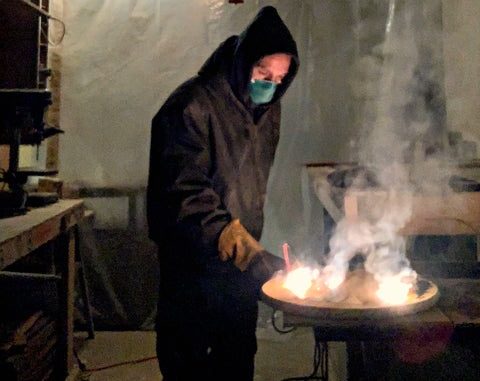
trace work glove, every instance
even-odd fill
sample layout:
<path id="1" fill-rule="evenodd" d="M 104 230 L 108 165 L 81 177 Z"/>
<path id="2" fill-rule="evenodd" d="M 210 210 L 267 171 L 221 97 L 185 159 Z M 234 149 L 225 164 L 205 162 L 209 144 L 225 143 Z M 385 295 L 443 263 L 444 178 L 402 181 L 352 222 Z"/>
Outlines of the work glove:
<path id="1" fill-rule="evenodd" d="M 263 283 L 269 279 L 277 271 L 285 268 L 285 264 L 283 260 L 266 251 L 258 241 L 253 238 L 243 226 L 237 218 L 226 226 L 220 235 L 218 245 L 220 258 L 224 261 L 233 260 L 236 267 L 242 271 L 246 271 L 256 280 Z"/>
<path id="2" fill-rule="evenodd" d="M 261 250 L 253 259 L 250 264 L 246 271 L 246 273 L 254 279 L 261 286 L 270 279 L 278 271 L 285 269 L 285 261 L 282 259 L 272 254 L 265 250 Z"/>

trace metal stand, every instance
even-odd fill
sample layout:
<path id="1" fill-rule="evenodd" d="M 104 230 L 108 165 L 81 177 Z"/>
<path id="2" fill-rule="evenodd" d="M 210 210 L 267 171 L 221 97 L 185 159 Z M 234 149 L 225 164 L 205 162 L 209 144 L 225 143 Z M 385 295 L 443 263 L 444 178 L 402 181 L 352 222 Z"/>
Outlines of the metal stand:
<path id="1" fill-rule="evenodd" d="M 314 340 L 315 340 L 314 347 L 314 351 L 313 370 L 311 374 L 306 376 L 294 377 L 281 380 L 283 381 L 304 381 L 315 380 L 328 381 L 329 376 L 328 373 L 328 342 L 321 339 L 317 328 L 313 326 Z"/>

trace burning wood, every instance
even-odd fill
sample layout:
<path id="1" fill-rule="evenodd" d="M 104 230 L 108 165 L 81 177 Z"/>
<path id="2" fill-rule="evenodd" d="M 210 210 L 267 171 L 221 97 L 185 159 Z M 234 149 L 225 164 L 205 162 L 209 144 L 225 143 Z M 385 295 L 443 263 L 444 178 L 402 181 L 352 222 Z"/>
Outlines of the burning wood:
<path id="1" fill-rule="evenodd" d="M 386 279 L 382 282 L 378 282 L 375 276 L 363 269 L 348 271 L 342 281 L 334 288 L 328 287 L 326 280 L 321 271 L 304 266 L 298 266 L 288 273 L 280 272 L 262 286 L 262 298 L 264 302 L 287 313 L 327 319 L 341 319 L 382 318 L 388 315 L 399 315 L 421 311 L 431 307 L 435 304 L 439 296 L 438 289 L 435 284 L 427 280 L 419 278 L 412 282 L 412 277 L 401 275 Z"/>
<path id="2" fill-rule="evenodd" d="M 411 279 L 402 275 L 402 274 L 384 279 L 380 283 L 375 279 L 374 275 L 364 270 L 359 269 L 348 272 L 345 277 L 337 286 L 332 287 L 328 284 L 336 284 L 336 281 L 330 281 L 318 270 L 313 270 L 306 267 L 299 267 L 294 270 L 286 274 L 280 282 L 284 288 L 300 299 L 322 300 L 334 303 L 344 303 L 354 305 L 379 305 L 400 304 L 406 301 L 408 297 L 414 294 L 414 284 Z"/>

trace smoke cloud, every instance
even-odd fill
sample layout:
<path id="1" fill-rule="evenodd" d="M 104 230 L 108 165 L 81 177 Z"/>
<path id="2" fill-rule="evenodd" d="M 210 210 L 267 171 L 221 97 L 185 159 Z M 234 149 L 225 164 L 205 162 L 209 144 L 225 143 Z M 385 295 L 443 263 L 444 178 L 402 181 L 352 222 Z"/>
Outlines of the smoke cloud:
<path id="1" fill-rule="evenodd" d="M 359 166 L 367 169 L 359 174 L 363 176 L 368 172 L 375 178 L 375 186 L 372 192 L 365 192 L 358 184 L 369 187 L 368 181 L 355 180 L 346 192 L 345 198 L 354 198 L 353 210 L 345 210 L 347 218 L 339 222 L 330 241 L 330 251 L 324 273 L 334 283 L 342 281 L 352 259 L 357 256 L 363 257 L 365 270 L 373 274 L 378 281 L 401 273 L 410 279 L 415 277 L 406 254 L 405 239 L 398 233 L 412 215 L 413 195 L 421 193 L 449 193 L 448 181 L 455 168 L 448 145 L 448 136 L 445 123 L 445 105 L 443 93 L 443 74 L 441 38 L 441 1 L 419 2 L 415 0 L 390 0 L 377 2 L 381 9 L 372 17 L 378 22 L 378 13 L 384 16 L 383 38 L 360 55 L 354 66 L 361 73 L 363 81 L 352 81 L 353 92 L 365 105 L 360 116 L 361 134 L 357 148 Z M 378 29 L 362 27 L 363 37 L 366 41 L 365 30 L 374 31 Z M 365 17 L 364 23 L 370 22 L 369 17 Z"/>

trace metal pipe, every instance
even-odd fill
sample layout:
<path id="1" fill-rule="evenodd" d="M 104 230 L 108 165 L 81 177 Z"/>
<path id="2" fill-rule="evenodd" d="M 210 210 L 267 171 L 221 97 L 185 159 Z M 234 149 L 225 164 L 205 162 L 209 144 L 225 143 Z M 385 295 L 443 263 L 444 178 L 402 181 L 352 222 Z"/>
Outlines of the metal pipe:
<path id="1" fill-rule="evenodd" d="M 0 271 L 0 280 L 5 278 L 8 279 L 13 279 L 36 280 L 53 280 L 57 281 L 61 280 L 61 276 L 53 274 L 30 273 L 19 272 L 5 271 Z"/>
<path id="2" fill-rule="evenodd" d="M 20 0 L 20 1 L 34 9 L 42 15 L 48 18 L 50 18 L 51 17 L 49 13 L 45 11 L 37 5 L 28 0 Z"/>

